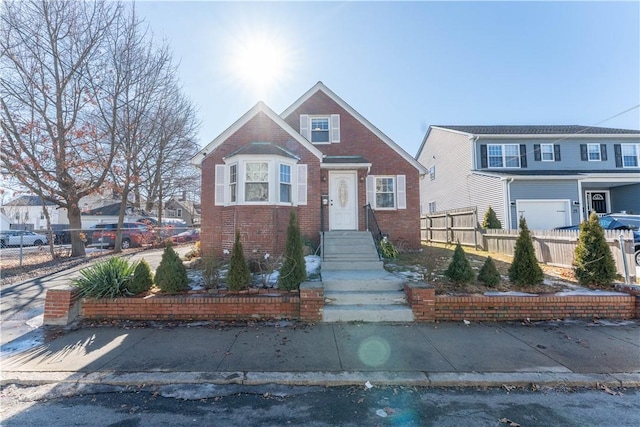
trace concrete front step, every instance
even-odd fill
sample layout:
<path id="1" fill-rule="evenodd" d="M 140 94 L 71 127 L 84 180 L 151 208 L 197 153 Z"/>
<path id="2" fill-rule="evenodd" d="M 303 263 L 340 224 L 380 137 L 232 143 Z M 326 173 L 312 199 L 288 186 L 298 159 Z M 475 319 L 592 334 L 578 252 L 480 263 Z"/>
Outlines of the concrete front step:
<path id="1" fill-rule="evenodd" d="M 351 322 L 355 321 L 370 322 L 413 322 L 414 318 L 412 310 L 406 306 L 396 305 L 339 305 L 335 306 L 325 306 L 323 313 L 323 322 Z"/>
<path id="2" fill-rule="evenodd" d="M 321 271 L 322 280 L 325 292 L 336 291 L 399 291 L 403 289 L 404 279 L 397 277 L 383 269 L 379 270 L 324 270 L 324 262 Z"/>
<path id="3" fill-rule="evenodd" d="M 407 301 L 406 294 L 402 291 L 327 291 L 324 293 L 325 301 L 325 306 L 328 305 L 406 305 Z"/>
<path id="4" fill-rule="evenodd" d="M 384 271 L 384 266 L 383 262 L 378 260 L 360 261 L 352 260 L 348 261 L 342 260 L 336 261 L 328 260 L 322 261 L 321 269 L 324 271 L 337 271 L 354 270 L 365 271 L 369 270 L 378 271 Z"/>

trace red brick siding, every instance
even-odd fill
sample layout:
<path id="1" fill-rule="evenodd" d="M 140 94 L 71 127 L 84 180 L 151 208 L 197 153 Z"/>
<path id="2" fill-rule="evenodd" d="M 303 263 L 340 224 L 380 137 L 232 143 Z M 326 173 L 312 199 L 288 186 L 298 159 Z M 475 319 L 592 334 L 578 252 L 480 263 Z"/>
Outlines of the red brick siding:
<path id="1" fill-rule="evenodd" d="M 300 114 L 307 114 L 313 115 L 322 114 L 340 114 L 341 142 L 316 146 L 325 154 L 331 156 L 345 155 L 362 156 L 373 165 L 369 173 L 373 175 L 406 175 L 406 185 L 407 209 L 392 211 L 379 211 L 374 212 L 382 230 L 390 235 L 390 239 L 395 243 L 401 243 L 406 248 L 416 249 L 420 247 L 419 220 L 420 213 L 419 178 L 419 171 L 410 163 L 325 94 L 319 91 L 288 116 L 284 118 L 286 122 L 299 132 L 300 125 Z M 358 197 L 359 207 L 366 205 L 366 185 L 364 178 L 367 170 L 360 170 L 358 175 L 364 179 L 358 182 Z M 360 231 L 365 229 L 364 211 L 360 208 L 358 218 Z M 322 183 L 322 194 L 328 194 L 328 180 Z M 327 172 L 323 170 L 323 176 L 327 176 Z"/>
<path id="2" fill-rule="evenodd" d="M 300 158 L 299 164 L 307 164 L 307 204 L 296 207 L 302 235 L 310 238 L 317 242 L 320 228 L 320 214 L 319 210 L 320 198 L 319 180 L 320 172 L 320 160 L 305 148 L 263 113 L 259 113 L 244 126 L 232 135 L 213 152 L 208 154 L 202 163 L 202 209 L 201 246 L 204 254 L 221 255 L 223 250 L 232 248 L 236 228 L 241 232 L 245 254 L 249 256 L 254 249 L 263 250 L 275 255 L 282 253 L 286 239 L 286 230 L 289 218 L 289 207 L 272 205 L 250 205 L 214 206 L 215 191 L 215 165 L 224 164 L 223 158 L 251 142 L 270 142 L 279 145 Z"/>

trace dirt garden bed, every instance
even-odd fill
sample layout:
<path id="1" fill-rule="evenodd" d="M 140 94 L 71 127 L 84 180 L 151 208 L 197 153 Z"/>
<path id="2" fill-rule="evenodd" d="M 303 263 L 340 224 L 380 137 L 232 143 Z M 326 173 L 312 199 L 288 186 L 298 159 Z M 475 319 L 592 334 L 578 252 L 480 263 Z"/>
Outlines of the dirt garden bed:
<path id="1" fill-rule="evenodd" d="M 465 247 L 465 254 L 476 274 L 481 268 L 488 256 L 491 256 L 501 276 L 502 280 L 500 284 L 494 287 L 488 287 L 476 281 L 466 284 L 457 284 L 448 279 L 444 273 L 447 269 L 452 259 L 455 246 L 451 245 L 430 244 L 424 246 L 420 251 L 404 252 L 399 254 L 398 258 L 385 263 L 386 269 L 399 275 L 406 276 L 409 281 L 424 281 L 434 286 L 437 295 L 483 294 L 487 292 L 524 292 L 538 294 L 545 294 L 576 289 L 578 285 L 572 269 L 540 264 L 544 274 L 544 280 L 543 284 L 524 289 L 515 286 L 509 282 L 508 271 L 511 265 L 512 257 L 502 254 L 480 251 Z"/>

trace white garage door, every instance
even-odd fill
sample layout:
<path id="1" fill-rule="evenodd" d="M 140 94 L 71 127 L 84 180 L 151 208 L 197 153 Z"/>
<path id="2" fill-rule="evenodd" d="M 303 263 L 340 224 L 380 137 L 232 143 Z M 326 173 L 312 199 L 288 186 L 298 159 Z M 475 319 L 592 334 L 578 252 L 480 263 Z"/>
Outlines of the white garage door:
<path id="1" fill-rule="evenodd" d="M 571 225 L 571 221 L 569 200 L 516 200 L 516 206 L 518 221 L 521 215 L 526 218 L 527 227 L 532 230 L 546 230 L 563 226 Z"/>

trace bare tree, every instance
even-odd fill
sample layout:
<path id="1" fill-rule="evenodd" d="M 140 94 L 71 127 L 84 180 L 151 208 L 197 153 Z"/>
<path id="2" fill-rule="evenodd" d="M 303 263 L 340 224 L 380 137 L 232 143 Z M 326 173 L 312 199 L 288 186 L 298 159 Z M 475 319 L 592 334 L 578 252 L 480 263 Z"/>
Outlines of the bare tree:
<path id="1" fill-rule="evenodd" d="M 158 224 L 162 224 L 162 213 L 164 202 L 177 194 L 181 194 L 188 182 L 198 178 L 198 172 L 190 161 L 198 150 L 195 137 L 199 124 L 196 119 L 195 109 L 192 103 L 181 92 L 178 86 L 174 83 L 164 95 L 162 104 L 155 114 L 153 140 L 148 151 L 151 155 L 144 164 L 142 173 L 144 178 L 137 189 L 146 200 L 145 211 L 158 210 Z"/>
<path id="2" fill-rule="evenodd" d="M 113 117 L 117 112 L 118 106 L 104 89 L 114 66 L 105 54 L 109 49 L 114 25 L 123 19 L 123 6 L 116 2 L 38 1 L 32 0 L 23 2 L 4 1 L 0 13 L 0 124 L 2 131 L 2 146 L 0 150 L 2 166 L 32 192 L 66 209 L 72 233 L 72 256 L 82 256 L 86 253 L 80 237 L 81 221 L 79 202 L 81 198 L 99 190 L 108 174 L 117 146 L 114 136 L 100 114 L 98 105 L 111 105 Z M 92 79 L 102 80 L 104 85 L 95 85 Z"/>

